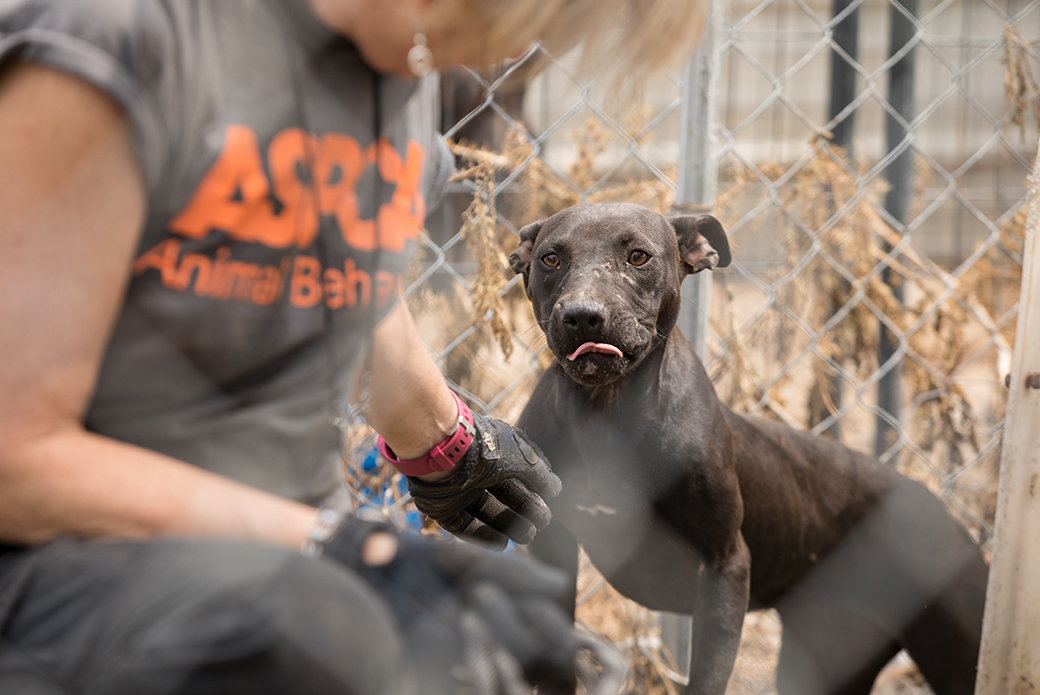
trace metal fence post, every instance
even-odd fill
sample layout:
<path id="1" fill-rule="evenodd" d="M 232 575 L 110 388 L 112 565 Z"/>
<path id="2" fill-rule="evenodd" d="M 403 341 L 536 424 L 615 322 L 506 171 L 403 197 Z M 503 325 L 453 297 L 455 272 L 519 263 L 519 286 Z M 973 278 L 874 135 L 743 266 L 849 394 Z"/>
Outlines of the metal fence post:
<path id="1" fill-rule="evenodd" d="M 1039 154 L 1030 184 L 1028 220 L 1017 327 L 1003 440 L 991 568 L 989 578 L 976 695 L 1014 695 L 1037 692 L 1040 682 L 1040 572 L 1040 540 L 1036 534 L 1040 524 L 1040 174 Z"/>
<path id="2" fill-rule="evenodd" d="M 718 170 L 715 134 L 719 111 L 719 73 L 722 21 L 724 0 L 711 0 L 707 19 L 699 48 L 684 68 L 683 74 L 680 116 L 677 194 L 674 207 L 676 213 L 705 212 L 710 211 L 716 196 Z M 706 362 L 711 300 L 711 272 L 703 272 L 687 277 L 682 286 L 682 303 L 677 325 L 691 342 L 700 357 Z M 661 617 L 662 642 L 677 661 L 679 681 L 688 680 L 692 643 L 692 620 L 691 616 L 663 613 Z"/>
<path id="3" fill-rule="evenodd" d="M 831 56 L 830 90 L 828 120 L 833 120 L 853 102 L 856 96 L 856 70 L 839 51 L 833 50 Z M 853 60 L 858 60 L 859 7 L 848 10 L 853 0 L 834 0 L 832 6 L 832 17 L 846 15 L 833 26 L 833 43 Z M 846 150 L 850 147 L 854 131 L 855 109 L 831 128 L 833 144 Z"/>
<path id="4" fill-rule="evenodd" d="M 834 121 L 855 100 L 857 71 L 849 61 L 858 61 L 859 7 L 850 8 L 854 0 L 832 0 L 832 18 L 843 17 L 833 25 L 833 42 L 837 50 L 831 50 L 828 122 Z M 856 113 L 852 110 L 831 126 L 832 144 L 845 150 L 851 160 L 851 149 Z M 827 378 L 824 387 L 829 390 L 830 401 L 840 408 L 843 396 L 843 380 L 835 373 Z M 824 432 L 835 439 L 841 440 L 841 421 L 836 421 Z M 810 413 L 809 427 L 813 427 L 826 416 L 822 413 Z M 841 308 L 831 296 L 827 315 L 832 316 Z"/>
<path id="5" fill-rule="evenodd" d="M 916 28 L 914 20 L 919 14 L 919 0 L 892 0 L 890 32 L 890 57 L 907 50 L 898 61 L 891 66 L 889 78 L 888 102 L 901 119 L 908 124 L 914 119 L 915 61 L 915 47 L 905 48 L 915 38 Z M 881 456 L 893 445 L 892 437 L 900 435 L 898 429 L 891 422 L 891 418 L 898 421 L 902 407 L 900 340 L 882 324 L 878 346 L 878 365 L 882 366 L 895 357 L 896 361 L 878 382 L 878 414 L 876 420 L 875 454 Z M 907 221 L 913 190 L 914 163 L 912 150 L 908 145 L 886 167 L 885 176 L 889 183 L 889 189 L 885 197 L 884 206 L 893 219 L 903 224 Z M 887 149 L 889 153 L 899 148 L 910 132 L 893 114 L 887 113 L 885 121 Z M 881 275 L 892 290 L 893 295 L 900 304 L 904 299 L 904 283 L 890 267 L 886 267 Z M 906 14 L 896 8 L 898 3 L 906 10 Z"/>
<path id="6" fill-rule="evenodd" d="M 675 212 L 709 211 L 715 200 L 717 184 L 717 149 L 715 135 L 719 109 L 719 50 L 722 25 L 723 0 L 712 0 L 700 46 L 683 70 L 682 103 L 680 114 L 678 172 L 678 188 L 675 203 Z M 686 277 L 682 287 L 682 304 L 678 325 L 702 358 L 706 359 L 710 312 L 711 273 L 701 273 Z"/>

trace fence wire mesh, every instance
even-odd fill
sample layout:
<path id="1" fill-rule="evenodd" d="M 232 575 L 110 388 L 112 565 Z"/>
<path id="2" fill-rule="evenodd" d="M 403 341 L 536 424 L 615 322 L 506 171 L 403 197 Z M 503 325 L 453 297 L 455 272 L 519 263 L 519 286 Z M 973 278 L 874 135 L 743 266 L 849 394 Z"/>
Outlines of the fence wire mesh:
<path id="1" fill-rule="evenodd" d="M 1027 177 L 1037 144 L 1040 1 L 950 0 L 735 0 L 725 3 L 718 39 L 716 139 L 718 188 L 713 211 L 727 229 L 736 259 L 729 269 L 714 274 L 707 365 L 720 396 L 731 407 L 830 436 L 890 463 L 935 491 L 984 549 L 988 549 L 996 503 L 996 475 L 1021 271 Z M 631 201 L 668 213 L 675 206 L 679 168 L 701 166 L 679 147 L 683 100 L 708 87 L 671 75 L 643 84 L 638 95 L 618 94 L 609 67 L 597 81 L 577 77 L 572 56 L 552 56 L 535 47 L 523 62 L 502 73 L 452 72 L 442 82 L 444 131 L 455 147 L 460 172 L 441 206 L 430 215 L 408 296 L 421 333 L 451 384 L 478 409 L 512 422 L 550 358 L 520 285 L 505 262 L 521 226 L 578 202 Z M 580 583 L 580 619 L 616 640 L 634 660 L 631 693 L 676 692 L 664 674 L 674 670 L 651 615 L 616 596 L 585 562 Z M 774 615 L 751 615 L 729 693 L 771 693 L 780 628 Z M 874 692 L 928 692 L 905 657 L 888 668 Z M 545 67 L 526 84 L 518 73 L 537 61 Z M 400 493 L 383 493 L 388 505 L 404 505 Z"/>

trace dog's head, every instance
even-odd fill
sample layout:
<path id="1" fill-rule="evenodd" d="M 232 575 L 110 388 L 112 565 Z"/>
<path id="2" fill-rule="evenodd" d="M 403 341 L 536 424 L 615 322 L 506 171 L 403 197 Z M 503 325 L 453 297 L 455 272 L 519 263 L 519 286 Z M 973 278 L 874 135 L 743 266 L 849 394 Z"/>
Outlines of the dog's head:
<path id="1" fill-rule="evenodd" d="M 522 276 L 537 319 L 547 337 L 549 346 L 569 376 L 585 386 L 601 386 L 613 382 L 639 363 L 673 328 L 678 315 L 681 283 L 685 275 L 730 264 L 730 254 L 726 234 L 717 220 L 709 215 L 664 217 L 643 206 L 631 204 L 587 204 L 572 207 L 520 229 L 520 245 L 510 257 L 512 269 Z"/>

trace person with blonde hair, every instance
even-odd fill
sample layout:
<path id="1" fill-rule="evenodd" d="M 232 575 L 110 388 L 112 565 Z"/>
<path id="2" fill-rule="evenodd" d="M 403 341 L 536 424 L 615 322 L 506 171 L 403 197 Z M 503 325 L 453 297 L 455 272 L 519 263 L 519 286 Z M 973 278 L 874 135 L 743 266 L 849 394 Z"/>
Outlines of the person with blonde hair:
<path id="1" fill-rule="evenodd" d="M 639 74 L 694 48 L 701 5 L 680 0 L 0 0 L 0 394 L 0 693 L 303 693 L 494 692 L 514 681 L 568 688 L 574 679 L 572 632 L 552 599 L 564 587 L 556 573 L 520 558 L 399 534 L 383 522 L 356 518 L 344 502 L 337 424 L 350 395 L 379 435 L 382 454 L 407 476 L 416 505 L 456 535 L 495 547 L 529 541 L 550 519 L 543 498 L 560 490 L 547 460 L 509 425 L 474 413 L 450 391 L 420 340 L 400 294 L 425 213 L 441 194 L 453 162 L 435 130 L 437 68 L 489 65 L 522 53 L 536 39 L 561 52 L 585 40 L 588 60 L 623 60 Z"/>

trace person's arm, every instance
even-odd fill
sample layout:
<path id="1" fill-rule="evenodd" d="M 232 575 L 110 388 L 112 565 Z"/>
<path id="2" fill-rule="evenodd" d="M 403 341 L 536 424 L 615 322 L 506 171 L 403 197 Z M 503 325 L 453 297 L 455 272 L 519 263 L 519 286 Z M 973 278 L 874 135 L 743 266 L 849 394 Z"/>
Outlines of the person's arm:
<path id="1" fill-rule="evenodd" d="M 451 435 L 457 425 L 458 409 L 440 372 L 417 332 L 406 303 L 402 299 L 374 328 L 370 350 L 362 406 L 365 419 L 383 438 L 400 459 L 407 460 L 422 456 Z M 421 479 L 432 481 L 445 477 L 449 473 L 434 473 Z"/>
<path id="2" fill-rule="evenodd" d="M 406 478 L 415 506 L 454 535 L 493 547 L 504 548 L 508 539 L 525 544 L 550 522 L 551 512 L 543 500 L 560 494 L 561 482 L 552 472 L 548 461 L 524 436 L 505 423 L 474 413 L 472 417 L 472 440 L 450 470 Z M 420 338 L 403 300 L 377 325 L 373 333 L 360 401 L 365 420 L 381 435 L 399 462 L 422 457 L 455 431 L 460 413 L 440 372 Z"/>
<path id="3" fill-rule="evenodd" d="M 60 535 L 142 537 L 165 535 L 211 535 L 245 537 L 298 549 L 315 510 L 249 487 L 173 459 L 85 431 L 82 425 L 108 336 L 120 307 L 145 210 L 146 200 L 128 123 L 120 109 L 101 92 L 63 73 L 33 65 L 15 65 L 0 75 L 0 356 L 0 541 L 32 545 Z"/>

